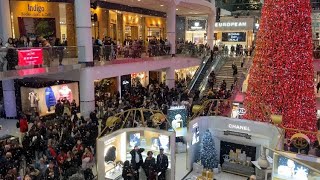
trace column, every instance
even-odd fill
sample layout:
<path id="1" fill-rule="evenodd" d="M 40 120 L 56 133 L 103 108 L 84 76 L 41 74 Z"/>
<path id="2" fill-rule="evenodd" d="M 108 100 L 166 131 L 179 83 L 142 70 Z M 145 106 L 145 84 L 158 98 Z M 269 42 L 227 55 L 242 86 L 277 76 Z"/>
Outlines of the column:
<path id="1" fill-rule="evenodd" d="M 118 34 L 117 37 L 121 44 L 123 43 L 124 39 L 124 29 L 123 18 L 123 14 L 117 14 L 117 30 Z"/>
<path id="2" fill-rule="evenodd" d="M 80 88 L 80 110 L 81 114 L 85 117 L 88 117 L 90 113 L 91 112 L 95 110 L 95 102 L 94 85 L 94 81 L 92 77 L 92 73 L 90 69 L 86 68 L 80 71 L 80 80 L 79 84 Z"/>
<path id="3" fill-rule="evenodd" d="M 170 89 L 175 87 L 175 70 L 173 68 L 170 68 L 166 69 L 166 84 L 168 87 Z"/>
<path id="4" fill-rule="evenodd" d="M 11 19 L 10 16 L 10 7 L 9 0 L 0 0 L 0 33 L 0 37 L 3 41 L 4 44 L 10 36 L 11 38 L 12 36 Z"/>
<path id="5" fill-rule="evenodd" d="M 77 40 L 78 52 L 78 57 L 79 63 L 84 63 L 88 65 L 89 66 L 93 66 L 93 56 L 91 30 L 91 25 L 90 4 L 90 0 L 76 0 L 74 1 L 75 7 L 75 12 Z"/>
<path id="6" fill-rule="evenodd" d="M 121 86 L 122 81 L 121 80 L 121 76 L 117 76 L 117 88 L 120 94 L 120 99 L 122 97 Z"/>
<path id="7" fill-rule="evenodd" d="M 170 53 L 173 57 L 175 55 L 176 51 L 176 31 L 175 33 L 176 27 L 176 5 L 174 1 L 173 1 L 168 5 L 167 14 L 167 38 L 169 42 L 171 47 Z"/>
<path id="8" fill-rule="evenodd" d="M 213 49 L 214 45 L 214 31 L 215 21 L 215 17 L 214 13 L 212 13 L 208 15 L 208 19 L 207 24 L 208 22 L 207 35 L 207 42 L 210 47 L 211 51 Z"/>
<path id="9" fill-rule="evenodd" d="M 76 46 L 76 37 L 75 26 L 74 9 L 74 5 L 70 3 L 66 3 L 66 18 L 67 34 L 67 38 L 68 46 Z"/>
<path id="10" fill-rule="evenodd" d="M 17 113 L 16 100 L 15 91 L 14 80 L 4 80 L 2 81 L 3 93 L 4 106 L 5 114 L 6 118 L 15 118 L 17 117 Z"/>

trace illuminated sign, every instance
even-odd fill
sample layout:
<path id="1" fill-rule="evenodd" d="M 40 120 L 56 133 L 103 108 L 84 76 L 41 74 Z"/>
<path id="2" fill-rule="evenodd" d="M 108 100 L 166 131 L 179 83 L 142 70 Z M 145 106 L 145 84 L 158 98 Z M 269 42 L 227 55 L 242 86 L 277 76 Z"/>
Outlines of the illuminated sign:
<path id="1" fill-rule="evenodd" d="M 39 13 L 44 12 L 45 8 L 44 7 L 37 4 L 33 5 L 28 4 L 28 11 L 34 11 Z"/>
<path id="2" fill-rule="evenodd" d="M 247 112 L 246 111 L 244 108 L 239 108 L 238 110 L 238 114 L 242 116 L 243 115 Z"/>
<path id="3" fill-rule="evenodd" d="M 251 131 L 250 128 L 251 127 L 239 125 L 233 124 L 228 124 L 228 128 L 233 129 L 245 131 L 249 131 L 250 132 Z"/>
<path id="4" fill-rule="evenodd" d="M 188 31 L 204 31 L 206 30 L 207 22 L 206 20 L 202 19 L 188 19 L 187 23 L 187 27 Z"/>
<path id="5" fill-rule="evenodd" d="M 215 22 L 215 27 L 247 27 L 247 22 L 217 22 L 216 24 Z"/>
<path id="6" fill-rule="evenodd" d="M 18 50 L 18 65 L 21 66 L 38 65 L 42 65 L 43 61 L 43 53 L 42 49 L 29 49 L 27 50 Z"/>
<path id="7" fill-rule="evenodd" d="M 201 27 L 199 22 L 195 22 L 193 27 L 192 25 L 191 28 L 193 30 L 200 30 L 204 28 L 202 27 Z"/>

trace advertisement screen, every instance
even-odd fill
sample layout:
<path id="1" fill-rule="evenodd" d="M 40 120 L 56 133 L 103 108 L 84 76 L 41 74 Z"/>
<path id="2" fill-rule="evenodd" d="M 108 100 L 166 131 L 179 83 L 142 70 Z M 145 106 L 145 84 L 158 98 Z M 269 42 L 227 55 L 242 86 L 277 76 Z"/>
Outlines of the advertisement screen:
<path id="1" fill-rule="evenodd" d="M 197 144 L 199 141 L 199 128 L 198 123 L 195 123 L 192 128 L 192 138 L 191 145 Z"/>
<path id="2" fill-rule="evenodd" d="M 130 149 L 132 149 L 136 146 L 140 146 L 141 145 L 140 141 L 141 135 L 140 133 L 132 133 L 134 134 L 130 134 L 129 137 L 129 143 Z"/>
<path id="3" fill-rule="evenodd" d="M 227 42 L 246 42 L 246 33 L 244 32 L 225 32 L 223 33 L 222 34 L 222 41 Z"/>
<path id="4" fill-rule="evenodd" d="M 173 106 L 168 110 L 168 114 L 167 116 L 170 123 L 172 127 L 169 130 L 173 131 L 173 129 L 176 133 L 176 137 L 186 136 L 187 132 L 187 111 L 185 107 L 183 106 Z"/>
<path id="5" fill-rule="evenodd" d="M 18 65 L 21 66 L 38 65 L 44 64 L 43 63 L 43 50 L 41 49 L 29 49 L 27 50 L 18 50 Z"/>

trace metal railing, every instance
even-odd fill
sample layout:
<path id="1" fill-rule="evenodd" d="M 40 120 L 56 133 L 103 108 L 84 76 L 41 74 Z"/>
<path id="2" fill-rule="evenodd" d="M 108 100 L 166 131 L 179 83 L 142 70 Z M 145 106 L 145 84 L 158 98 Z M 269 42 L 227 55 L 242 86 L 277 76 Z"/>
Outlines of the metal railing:
<path id="1" fill-rule="evenodd" d="M 83 47 L 69 46 L 55 46 L 51 47 L 42 47 L 20 48 L 0 48 L 0 72 L 12 70 L 29 69 L 43 67 L 49 67 L 63 65 L 69 65 L 78 64 L 78 52 L 84 52 Z"/>
<path id="2" fill-rule="evenodd" d="M 225 53 L 221 52 L 219 52 L 214 58 L 214 63 L 213 63 L 211 68 L 206 72 L 205 73 L 205 78 L 207 78 L 212 71 L 217 72 L 219 72 L 221 68 L 222 68 L 226 61 L 228 57 Z M 208 81 L 202 81 L 202 83 L 200 85 L 199 89 L 202 90 L 200 96 L 202 96 L 204 91 L 207 86 Z"/>

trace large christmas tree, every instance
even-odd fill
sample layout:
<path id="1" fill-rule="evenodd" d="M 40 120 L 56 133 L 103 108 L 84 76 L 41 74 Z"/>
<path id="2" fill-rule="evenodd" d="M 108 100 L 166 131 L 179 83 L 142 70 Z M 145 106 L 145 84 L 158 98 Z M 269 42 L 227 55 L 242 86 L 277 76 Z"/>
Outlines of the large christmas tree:
<path id="1" fill-rule="evenodd" d="M 260 108 L 262 104 L 269 107 L 273 114 L 283 114 L 283 125 L 288 128 L 292 128 L 311 131 L 316 131 L 316 105 L 313 80 L 314 76 L 312 49 L 311 13 L 310 0 L 265 0 L 263 8 L 259 31 L 257 35 L 255 54 L 249 80 L 247 94 L 245 100 L 245 106 L 247 113 L 245 118 L 258 121 L 267 121 L 269 120 Z M 289 132 L 289 136 L 296 132 Z"/>
<path id="2" fill-rule="evenodd" d="M 200 157 L 201 163 L 204 167 L 205 168 L 211 169 L 219 167 L 218 166 L 218 160 L 217 153 L 215 148 L 215 144 L 211 133 L 209 130 L 206 130 L 202 138 L 201 143 Z"/>

